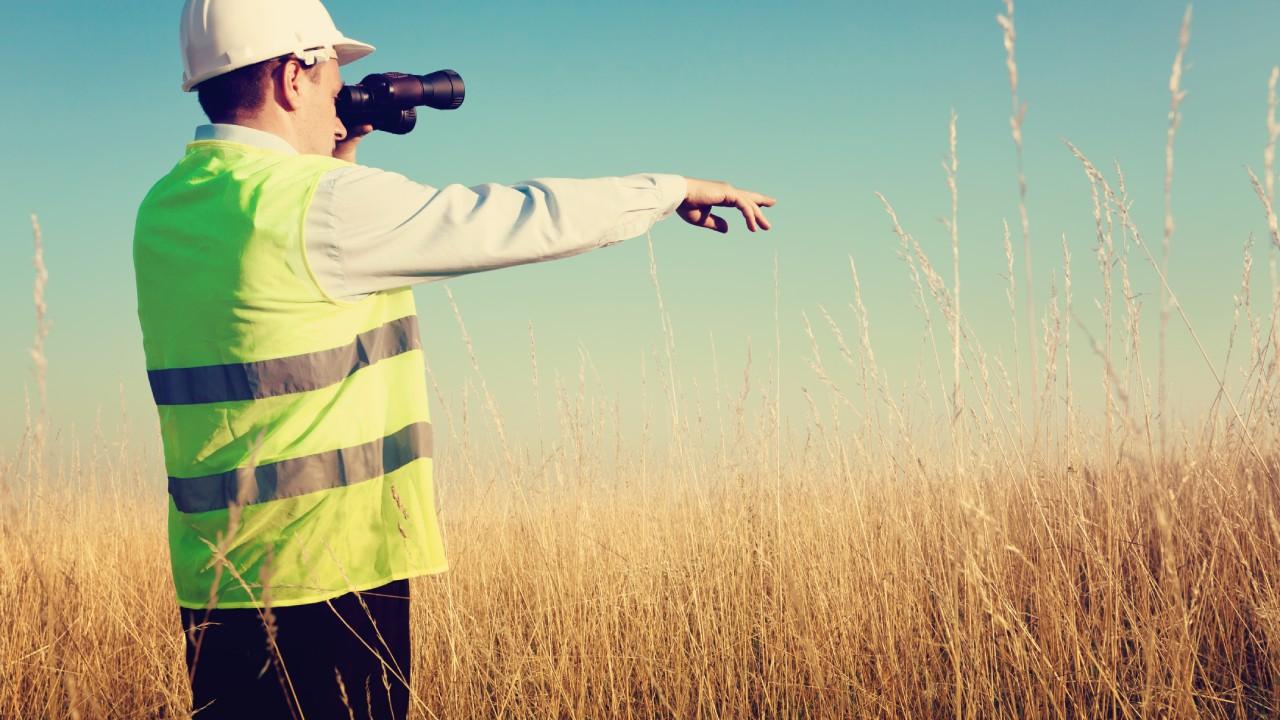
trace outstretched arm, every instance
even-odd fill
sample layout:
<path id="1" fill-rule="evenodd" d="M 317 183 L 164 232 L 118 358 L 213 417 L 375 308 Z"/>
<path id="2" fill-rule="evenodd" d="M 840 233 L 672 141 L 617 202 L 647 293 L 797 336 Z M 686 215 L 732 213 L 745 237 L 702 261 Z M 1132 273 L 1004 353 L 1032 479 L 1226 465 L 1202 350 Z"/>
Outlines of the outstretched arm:
<path id="1" fill-rule="evenodd" d="M 712 213 L 714 207 L 736 207 L 742 214 L 749 230 L 772 228 L 762 209 L 777 202 L 772 197 L 734 187 L 729 183 L 665 174 L 643 174 L 589 179 L 539 178 L 508 186 L 493 183 L 468 187 L 452 183 L 438 190 L 393 173 L 357 165 L 330 172 L 320 183 L 307 214 L 304 246 L 321 287 L 332 296 L 354 300 L 372 292 L 509 266 L 567 257 L 636 236 L 674 212 L 691 225 L 727 233 L 728 221 Z M 354 163 L 356 146 L 373 128 L 367 125 L 356 129 L 335 149 L 334 156 Z"/>
<path id="2" fill-rule="evenodd" d="M 303 241 L 309 262 L 322 288 L 332 297 L 352 300 L 373 292 L 506 267 L 572 256 L 640 235 L 658 221 L 672 214 L 687 196 L 687 182 L 680 174 L 643 174 L 585 179 L 539 178 L 508 185 L 489 183 L 469 187 L 455 183 L 436 189 L 392 172 L 352 165 L 331 171 L 321 179 L 307 212 Z"/>

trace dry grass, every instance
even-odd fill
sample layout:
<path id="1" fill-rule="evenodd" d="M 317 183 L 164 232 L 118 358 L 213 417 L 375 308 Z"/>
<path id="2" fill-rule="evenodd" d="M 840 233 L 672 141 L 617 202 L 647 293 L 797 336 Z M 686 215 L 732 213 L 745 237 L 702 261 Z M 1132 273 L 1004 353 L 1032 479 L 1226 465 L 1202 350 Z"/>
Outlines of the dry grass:
<path id="1" fill-rule="evenodd" d="M 1071 251 L 1066 239 L 1040 317 L 1028 306 L 1026 367 L 989 355 L 960 309 L 956 120 L 952 115 L 946 172 L 951 192 L 951 284 L 881 196 L 922 318 L 934 368 L 908 379 L 878 364 L 856 264 L 850 257 L 854 345 L 826 307 L 817 308 L 845 369 L 830 365 L 807 312 L 802 317 L 820 394 L 801 388 L 811 414 L 806 427 L 783 430 L 777 326 L 769 385 L 757 389 L 749 349 L 739 389 L 714 376 L 715 422 L 680 387 L 675 337 L 650 256 L 665 344 L 640 366 L 645 389 L 655 368 L 673 441 L 655 450 L 647 408 L 639 439 L 623 441 L 617 406 L 587 392 L 588 355 L 584 351 L 575 394 L 554 377 L 559 435 L 523 447 L 509 437 L 450 294 L 479 386 L 485 425 L 475 435 L 470 384 L 452 405 L 431 376 L 436 412 L 451 433 L 438 463 L 451 572 L 414 581 L 414 717 L 707 717 L 1265 717 L 1280 714 L 1280 488 L 1276 478 L 1280 287 L 1266 304 L 1251 302 L 1252 246 L 1247 242 L 1226 359 L 1218 365 L 1197 339 L 1217 399 L 1206 416 L 1163 434 L 1164 392 L 1150 399 L 1133 280 L 1140 272 L 1159 279 L 1161 331 L 1173 310 L 1192 339 L 1198 337 L 1167 278 L 1167 259 L 1149 249 L 1131 215 L 1121 168 L 1110 179 L 1072 145 L 1092 192 L 1102 298 L 1073 299 Z M 89 449 L 48 442 L 42 403 L 16 456 L 0 459 L 0 717 L 176 717 L 188 706 L 182 640 L 169 574 L 155 458 L 100 436 Z M 1079 417 L 1081 379 L 1070 365 L 1073 321 L 1097 354 L 1103 372 L 1087 386 L 1103 398 L 1099 416 Z M 1252 179 L 1273 241 L 1280 246 L 1273 200 L 1275 71 L 1270 80 L 1264 180 Z M 1018 103 L 1012 0 L 1002 16 L 1020 158 L 1024 107 Z M 1167 138 L 1167 195 L 1189 11 L 1170 83 L 1174 113 Z M 43 389 L 44 280 L 37 225 L 37 382 Z M 1019 337 L 1014 248 L 1004 224 L 1008 307 Z M 529 337 L 533 395 L 543 395 L 532 325 Z M 950 383 L 934 331 L 941 329 L 951 344 Z M 1028 272 L 1031 237 L 1024 202 L 1019 203 Z M 1172 208 L 1167 204 L 1163 249 L 1172 235 Z M 1249 350 L 1234 355 L 1238 329 Z M 1019 161 L 1019 198 L 1027 195 Z"/>

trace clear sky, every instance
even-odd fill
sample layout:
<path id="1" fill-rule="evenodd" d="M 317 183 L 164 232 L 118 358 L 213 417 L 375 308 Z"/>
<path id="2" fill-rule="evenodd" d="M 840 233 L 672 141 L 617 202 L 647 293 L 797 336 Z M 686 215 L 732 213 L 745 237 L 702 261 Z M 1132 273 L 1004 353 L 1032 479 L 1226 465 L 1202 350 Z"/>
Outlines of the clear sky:
<path id="1" fill-rule="evenodd" d="M 653 228 L 658 268 L 676 336 L 678 365 L 710 398 L 712 334 L 727 392 L 736 392 L 750 337 L 757 371 L 767 368 L 773 348 L 773 262 L 779 262 L 783 381 L 788 412 L 802 417 L 801 384 L 817 392 L 801 321 L 823 303 L 853 335 L 847 255 L 858 260 L 878 355 L 899 383 L 910 380 L 919 357 L 921 322 L 890 226 L 873 193 L 883 191 L 950 280 L 949 239 L 938 221 L 951 208 L 942 168 L 950 111 L 958 113 L 961 271 L 964 310 L 990 350 L 1008 357 L 1010 330 L 1004 295 L 1001 220 L 1017 221 L 1016 165 L 1008 124 L 1010 100 L 996 1 L 839 2 L 447 3 L 330 1 L 326 4 L 343 32 L 378 46 L 375 54 L 343 69 L 349 83 L 370 72 L 457 69 L 468 84 L 465 104 L 455 112 L 426 111 L 411 136 L 373 136 L 360 147 L 360 160 L 435 185 L 667 172 L 727 181 L 777 197 L 772 232 L 749 234 L 737 216 L 727 237 L 668 219 Z M 24 388 L 35 388 L 28 355 L 33 329 L 30 212 L 41 217 L 49 272 L 49 412 L 56 426 L 87 428 L 100 410 L 108 426 L 119 413 L 121 393 L 142 434 L 155 432 L 136 319 L 130 248 L 136 206 L 150 185 L 175 163 L 202 116 L 193 94 L 179 92 L 178 2 L 103 3 L 54 1 L 6 4 L 0 61 L 10 74 L 0 121 L 5 129 L 0 196 L 0 335 L 0 452 L 14 447 L 21 433 Z M 1096 329 L 1098 277 L 1088 184 L 1061 141 L 1069 138 L 1101 166 L 1123 163 L 1143 235 L 1157 243 L 1161 233 L 1168 78 L 1185 4 L 1152 1 L 1024 2 L 1016 13 L 1037 296 L 1042 309 L 1064 232 L 1074 251 L 1078 314 Z M 1177 225 L 1170 276 L 1207 345 L 1221 356 L 1239 276 L 1241 244 L 1254 231 L 1260 259 L 1269 255 L 1264 218 L 1243 166 L 1261 173 L 1268 72 L 1280 59 L 1280 5 L 1264 0 L 1208 2 L 1195 7 L 1174 190 Z M 527 325 L 534 323 L 544 384 L 559 376 L 575 390 L 581 349 L 589 353 L 608 398 L 637 414 L 642 359 L 648 357 L 650 403 L 662 405 L 653 374 L 662 334 L 643 237 L 575 258 L 457 278 L 448 283 L 466 319 L 486 380 L 514 429 L 533 423 Z M 417 290 L 428 358 L 447 395 L 474 379 L 442 286 L 430 283 Z M 1173 325 L 1170 363 L 1180 402 L 1195 408 L 1213 385 L 1182 331 Z M 1149 317 L 1157 313 L 1159 285 L 1146 267 L 1134 278 Z M 1088 377 L 1089 351 L 1079 343 L 1079 372 Z M 555 410 L 544 385 L 544 414 Z"/>

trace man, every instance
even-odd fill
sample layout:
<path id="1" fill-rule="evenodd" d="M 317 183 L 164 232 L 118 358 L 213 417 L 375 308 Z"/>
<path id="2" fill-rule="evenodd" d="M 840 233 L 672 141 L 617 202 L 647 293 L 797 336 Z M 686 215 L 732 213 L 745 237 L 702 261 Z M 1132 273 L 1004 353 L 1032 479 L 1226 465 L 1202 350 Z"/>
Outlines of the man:
<path id="1" fill-rule="evenodd" d="M 150 189 L 139 209 L 133 242 L 138 305 L 150 386 L 159 412 L 169 484 L 169 532 L 173 575 L 187 647 L 186 658 L 197 717 L 405 717 L 410 700 L 409 578 L 446 570 L 433 502 L 432 442 L 422 350 L 411 285 L 465 274 L 574 255 L 636 236 L 673 212 L 695 226 L 727 232 L 727 221 L 710 213 L 714 206 L 737 207 L 751 230 L 771 227 L 761 211 L 775 200 L 722 183 L 664 174 L 431 188 L 399 175 L 355 164 L 357 144 L 373 127 L 344 128 L 334 102 L 343 84 L 339 66 L 372 52 L 373 47 L 342 36 L 319 0 L 187 0 L 181 23 L 185 91 L 196 91 L 208 118 L 176 166 Z"/>

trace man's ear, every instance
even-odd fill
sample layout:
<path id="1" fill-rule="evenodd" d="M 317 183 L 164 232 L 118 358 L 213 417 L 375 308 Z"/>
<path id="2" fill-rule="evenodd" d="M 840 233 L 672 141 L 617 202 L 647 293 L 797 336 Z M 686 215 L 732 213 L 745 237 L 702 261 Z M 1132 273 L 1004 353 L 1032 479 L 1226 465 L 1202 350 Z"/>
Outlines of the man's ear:
<path id="1" fill-rule="evenodd" d="M 286 110 L 293 111 L 301 106 L 301 84 L 306 81 L 305 74 L 300 63 L 292 59 L 283 61 L 279 69 L 279 79 L 276 84 L 276 92 L 278 101 Z"/>

